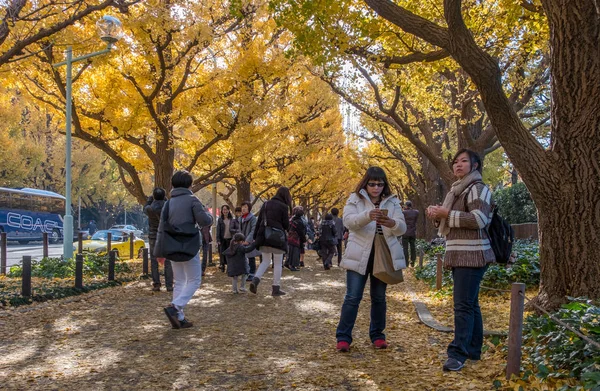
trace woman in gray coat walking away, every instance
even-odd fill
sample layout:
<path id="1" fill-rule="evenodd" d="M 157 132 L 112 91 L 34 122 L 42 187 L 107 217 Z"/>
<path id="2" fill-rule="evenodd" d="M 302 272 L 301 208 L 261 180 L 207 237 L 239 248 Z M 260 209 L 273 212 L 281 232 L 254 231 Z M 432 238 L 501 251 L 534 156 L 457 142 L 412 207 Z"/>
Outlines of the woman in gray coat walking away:
<path id="1" fill-rule="evenodd" d="M 214 221 L 198 198 L 192 193 L 191 188 L 193 179 L 190 173 L 184 170 L 174 172 L 172 179 L 172 185 L 171 198 L 163 209 L 157 237 L 157 248 L 164 253 L 166 249 L 164 241 L 166 221 L 172 227 L 183 227 L 196 225 L 200 227 L 210 226 Z M 198 253 L 190 259 L 182 262 L 170 261 L 173 269 L 174 281 L 173 299 L 170 305 L 164 309 L 174 329 L 191 327 L 192 323 L 185 318 L 184 309 L 201 284 L 202 268 Z M 199 239 L 199 245 L 201 245 L 201 239 Z"/>

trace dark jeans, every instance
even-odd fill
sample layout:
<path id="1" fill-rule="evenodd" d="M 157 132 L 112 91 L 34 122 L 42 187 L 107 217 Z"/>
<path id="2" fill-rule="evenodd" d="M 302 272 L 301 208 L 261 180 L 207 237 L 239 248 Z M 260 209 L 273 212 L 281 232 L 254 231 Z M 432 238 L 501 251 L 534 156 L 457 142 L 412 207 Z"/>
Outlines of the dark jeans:
<path id="1" fill-rule="evenodd" d="M 253 276 L 256 272 L 256 257 L 255 257 L 248 258 L 248 259 L 250 271 L 250 275 L 252 275 Z M 262 260 L 262 255 L 261 257 L 261 262 Z"/>
<path id="2" fill-rule="evenodd" d="M 161 287 L 160 275 L 158 262 L 154 254 L 154 249 L 156 238 L 149 237 L 149 248 L 151 264 L 151 274 L 153 282 L 153 287 Z M 171 263 L 170 261 L 165 261 L 164 265 L 165 283 L 166 288 L 173 288 L 173 273 Z"/>
<path id="3" fill-rule="evenodd" d="M 405 259 L 407 266 L 409 263 L 409 245 L 410 247 L 410 265 L 414 266 L 416 259 L 415 237 L 402 237 L 402 243 L 404 254 Z"/>
<path id="4" fill-rule="evenodd" d="M 322 242 L 321 245 L 321 255 L 324 267 L 331 267 L 332 265 L 332 260 L 335 253 L 336 245 L 332 244 L 326 244 Z"/>
<path id="5" fill-rule="evenodd" d="M 336 337 L 337 341 L 345 341 L 352 344 L 352 332 L 357 316 L 359 307 L 367 280 L 370 275 L 370 285 L 371 307 L 369 335 L 372 342 L 379 339 L 385 339 L 384 330 L 386 326 L 386 284 L 369 273 L 362 275 L 356 272 L 347 270 L 347 289 L 343 304 L 339 323 L 336 332 Z M 370 258 L 373 258 L 374 254 L 372 250 Z"/>
<path id="6" fill-rule="evenodd" d="M 472 359 L 476 360 L 480 359 L 483 340 L 483 324 L 481 312 L 478 299 L 480 284 L 487 267 L 473 268 L 459 267 L 451 269 L 454 282 L 453 294 L 454 304 L 454 324 L 455 332 L 454 339 L 447 348 L 447 353 L 449 358 L 454 358 L 463 363 L 468 359 Z"/>
<path id="7" fill-rule="evenodd" d="M 231 242 L 231 238 L 229 239 L 223 239 L 223 241 L 219 246 L 220 267 L 220 268 L 224 270 L 224 267 L 227 263 L 226 258 L 223 254 L 223 252 L 229 248 Z"/>
<path id="8" fill-rule="evenodd" d="M 336 246 L 337 250 L 338 259 L 337 262 L 338 266 L 340 265 L 342 258 L 342 240 L 344 239 L 338 239 L 338 242 Z"/>

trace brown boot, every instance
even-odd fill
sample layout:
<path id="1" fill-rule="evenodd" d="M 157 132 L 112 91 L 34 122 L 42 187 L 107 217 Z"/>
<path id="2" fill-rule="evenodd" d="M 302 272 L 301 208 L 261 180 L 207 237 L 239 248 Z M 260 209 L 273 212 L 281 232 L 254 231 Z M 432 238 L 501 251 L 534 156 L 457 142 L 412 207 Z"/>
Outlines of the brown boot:
<path id="1" fill-rule="evenodd" d="M 273 285 L 272 288 L 272 296 L 282 296 L 286 294 L 285 292 L 280 290 L 280 286 L 277 286 Z"/>

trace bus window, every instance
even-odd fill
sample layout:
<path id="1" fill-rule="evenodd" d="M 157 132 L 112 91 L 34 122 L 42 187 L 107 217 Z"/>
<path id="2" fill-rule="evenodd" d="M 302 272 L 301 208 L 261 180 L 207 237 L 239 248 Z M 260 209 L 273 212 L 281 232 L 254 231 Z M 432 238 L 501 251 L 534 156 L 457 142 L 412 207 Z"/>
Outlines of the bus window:
<path id="1" fill-rule="evenodd" d="M 5 191 L 1 191 L 0 189 L 0 209 L 9 209 L 10 207 L 10 193 Z"/>
<path id="2" fill-rule="evenodd" d="M 29 195 L 25 194 L 12 193 L 11 198 L 11 207 L 12 209 L 23 210 L 31 210 L 31 200 Z"/>

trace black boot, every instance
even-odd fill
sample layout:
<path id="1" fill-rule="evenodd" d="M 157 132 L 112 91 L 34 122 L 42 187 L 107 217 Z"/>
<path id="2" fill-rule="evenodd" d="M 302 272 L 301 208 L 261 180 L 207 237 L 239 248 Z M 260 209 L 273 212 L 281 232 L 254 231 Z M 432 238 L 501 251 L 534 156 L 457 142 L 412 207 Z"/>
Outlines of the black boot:
<path id="1" fill-rule="evenodd" d="M 260 278 L 256 277 L 254 277 L 250 285 L 250 291 L 255 294 L 257 293 L 257 288 L 260 282 Z"/>
<path id="2" fill-rule="evenodd" d="M 272 288 L 272 296 L 282 296 L 286 294 L 285 292 L 280 290 L 280 286 L 277 286 L 273 285 Z"/>

